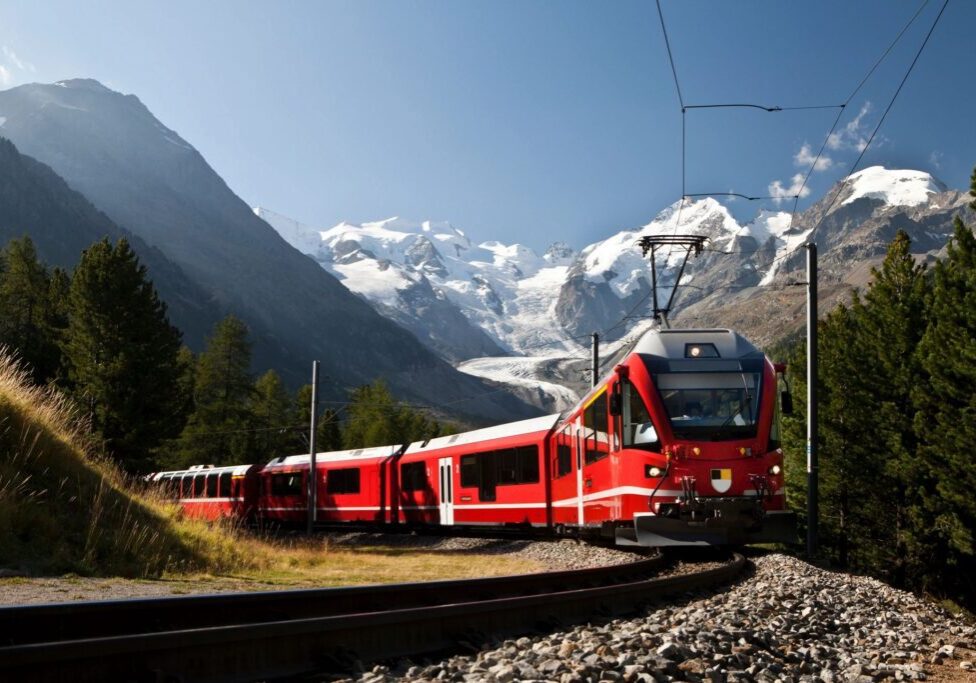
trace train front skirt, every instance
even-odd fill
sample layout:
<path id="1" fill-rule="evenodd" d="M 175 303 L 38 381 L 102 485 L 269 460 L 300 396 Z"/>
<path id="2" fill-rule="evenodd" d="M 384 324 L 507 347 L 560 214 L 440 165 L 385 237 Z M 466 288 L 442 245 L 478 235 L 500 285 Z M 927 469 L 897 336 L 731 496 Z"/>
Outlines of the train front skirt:
<path id="1" fill-rule="evenodd" d="M 790 544 L 798 542 L 795 513 L 788 511 L 764 511 L 756 498 L 697 498 L 690 502 L 678 504 L 668 507 L 662 506 L 661 514 L 639 513 L 635 515 L 633 528 L 619 528 L 616 542 L 621 545 L 637 545 L 654 547 L 679 546 L 738 545 L 760 543 L 783 543 Z"/>

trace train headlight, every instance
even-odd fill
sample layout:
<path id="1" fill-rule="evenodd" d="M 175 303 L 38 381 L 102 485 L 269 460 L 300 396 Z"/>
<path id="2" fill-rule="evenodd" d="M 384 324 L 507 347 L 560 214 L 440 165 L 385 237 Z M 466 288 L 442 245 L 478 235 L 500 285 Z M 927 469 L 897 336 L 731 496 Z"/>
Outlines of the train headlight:
<path id="1" fill-rule="evenodd" d="M 779 475 L 782 471 L 781 465 L 775 464 L 769 468 L 768 473 L 772 475 Z"/>
<path id="2" fill-rule="evenodd" d="M 656 466 L 649 466 L 646 470 L 646 476 L 653 478 L 661 477 L 663 473 L 662 469 Z"/>

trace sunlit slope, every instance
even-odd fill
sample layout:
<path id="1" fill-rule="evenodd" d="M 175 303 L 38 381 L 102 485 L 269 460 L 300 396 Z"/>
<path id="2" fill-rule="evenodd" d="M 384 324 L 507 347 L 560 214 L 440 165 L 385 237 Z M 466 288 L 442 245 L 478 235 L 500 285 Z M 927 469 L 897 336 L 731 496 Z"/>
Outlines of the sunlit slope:
<path id="1" fill-rule="evenodd" d="M 72 414 L 63 398 L 53 392 L 30 386 L 7 353 L 0 348 L 0 568 L 28 573 L 74 572 L 131 576 L 156 576 L 167 570 L 196 570 L 215 571 L 240 565 L 243 561 L 229 533 L 180 519 L 174 507 L 140 494 L 110 463 L 95 457 L 79 421 Z"/>

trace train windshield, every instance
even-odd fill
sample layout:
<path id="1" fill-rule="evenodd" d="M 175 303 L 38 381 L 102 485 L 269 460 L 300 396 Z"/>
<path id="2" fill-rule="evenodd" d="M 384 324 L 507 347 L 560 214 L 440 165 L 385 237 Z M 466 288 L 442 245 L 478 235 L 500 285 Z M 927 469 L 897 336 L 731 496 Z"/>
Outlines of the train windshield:
<path id="1" fill-rule="evenodd" d="M 681 439 L 728 440 L 755 437 L 757 428 L 761 374 L 757 372 L 706 372 L 700 373 L 685 372 L 656 374 L 655 381 L 666 409 L 674 436 Z"/>

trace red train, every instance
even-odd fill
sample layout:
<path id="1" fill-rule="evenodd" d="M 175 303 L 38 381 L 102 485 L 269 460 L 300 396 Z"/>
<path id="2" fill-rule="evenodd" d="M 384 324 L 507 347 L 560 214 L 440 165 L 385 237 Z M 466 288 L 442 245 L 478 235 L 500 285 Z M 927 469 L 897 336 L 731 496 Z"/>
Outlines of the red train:
<path id="1" fill-rule="evenodd" d="M 602 535 L 623 544 L 696 545 L 795 540 L 795 517 L 786 509 L 779 421 L 782 366 L 775 365 L 743 337 L 727 330 L 663 330 L 646 333 L 622 362 L 571 411 L 409 444 L 316 454 L 317 522 L 428 526 L 531 527 L 552 532 Z M 305 522 L 309 455 L 278 458 L 261 467 L 201 468 L 151 475 L 177 497 L 188 513 L 213 518 L 224 515 L 268 522 Z"/>

